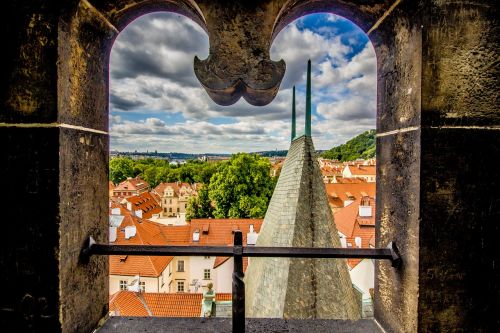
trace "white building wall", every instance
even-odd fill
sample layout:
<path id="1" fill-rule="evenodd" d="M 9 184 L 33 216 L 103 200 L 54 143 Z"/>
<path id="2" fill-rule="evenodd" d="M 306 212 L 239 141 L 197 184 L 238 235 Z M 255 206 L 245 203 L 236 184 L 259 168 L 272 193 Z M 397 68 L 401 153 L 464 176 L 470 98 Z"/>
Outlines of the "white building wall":
<path id="1" fill-rule="evenodd" d="M 189 279 L 189 286 L 190 292 L 195 292 L 201 293 L 206 290 L 207 284 L 211 282 L 215 284 L 215 270 L 213 269 L 213 265 L 216 257 L 212 256 L 207 258 L 202 256 L 193 256 L 189 258 L 189 270 L 190 274 Z M 204 269 L 210 269 L 211 275 L 211 279 L 204 279 Z M 196 290 L 195 286 L 191 285 L 194 279 L 196 279 L 200 286 L 196 292 Z"/>
<path id="2" fill-rule="evenodd" d="M 221 293 L 232 293 L 232 276 L 234 264 L 233 258 L 229 258 L 228 260 L 214 270 L 215 271 L 214 278 L 214 288 L 216 292 Z"/>
<path id="3" fill-rule="evenodd" d="M 357 287 L 363 292 L 363 299 L 370 299 L 371 297 L 369 290 L 370 288 L 374 288 L 374 263 L 372 259 L 363 259 L 361 262 L 349 271 L 352 282 Z"/>
<path id="4" fill-rule="evenodd" d="M 136 278 L 135 276 L 113 275 L 109 275 L 109 291 L 110 295 L 114 294 L 120 290 L 120 281 L 122 280 L 127 281 L 128 286 Z M 149 293 L 158 292 L 162 292 L 160 278 L 148 277 L 140 277 L 140 282 L 145 282 L 145 292 L 151 292 Z M 165 288 L 167 285 L 165 283 Z"/>

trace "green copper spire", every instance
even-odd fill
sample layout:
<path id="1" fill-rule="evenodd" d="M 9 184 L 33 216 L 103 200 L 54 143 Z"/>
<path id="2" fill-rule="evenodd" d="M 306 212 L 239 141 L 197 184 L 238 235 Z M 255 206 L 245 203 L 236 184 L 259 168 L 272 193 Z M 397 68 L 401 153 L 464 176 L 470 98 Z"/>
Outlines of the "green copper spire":
<path id="1" fill-rule="evenodd" d="M 295 92 L 295 86 L 293 86 L 293 93 L 292 112 L 292 120 L 291 137 L 292 142 L 296 136 L 296 111 Z"/>
<path id="2" fill-rule="evenodd" d="M 306 109 L 305 128 L 305 136 L 311 136 L 311 61 L 309 58 L 308 62 L 307 73 L 307 77 L 306 98 Z"/>

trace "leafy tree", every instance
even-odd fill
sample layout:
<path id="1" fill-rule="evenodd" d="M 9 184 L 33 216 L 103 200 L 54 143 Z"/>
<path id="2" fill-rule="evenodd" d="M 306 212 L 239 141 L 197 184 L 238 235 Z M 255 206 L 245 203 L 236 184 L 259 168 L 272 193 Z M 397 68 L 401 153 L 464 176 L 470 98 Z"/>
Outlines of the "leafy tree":
<path id="1" fill-rule="evenodd" d="M 371 158 L 375 156 L 375 130 L 369 130 L 357 136 L 343 144 L 339 146 L 331 148 L 331 149 L 322 153 L 321 157 L 329 159 L 336 159 L 342 161 L 352 161 L 361 158 L 366 159 Z"/>
<path id="2" fill-rule="evenodd" d="M 194 218 L 212 218 L 214 209 L 210 200 L 208 192 L 208 186 L 203 186 L 198 192 L 198 197 L 191 197 L 188 203 L 186 210 L 186 220 L 189 221 Z"/>
<path id="3" fill-rule="evenodd" d="M 222 164 L 217 172 L 212 175 L 210 182 L 208 192 L 210 200 L 214 203 L 215 208 L 213 212 L 214 217 L 219 218 L 260 218 L 264 216 L 275 185 L 275 180 L 270 177 L 270 165 L 269 161 L 256 155 L 252 155 L 244 153 L 240 153 L 232 156 L 231 160 L 227 163 Z"/>
<path id="4" fill-rule="evenodd" d="M 117 184 L 123 181 L 129 177 L 134 177 L 134 164 L 131 158 L 112 158 L 109 164 L 109 171 L 110 179 L 113 183 Z"/>

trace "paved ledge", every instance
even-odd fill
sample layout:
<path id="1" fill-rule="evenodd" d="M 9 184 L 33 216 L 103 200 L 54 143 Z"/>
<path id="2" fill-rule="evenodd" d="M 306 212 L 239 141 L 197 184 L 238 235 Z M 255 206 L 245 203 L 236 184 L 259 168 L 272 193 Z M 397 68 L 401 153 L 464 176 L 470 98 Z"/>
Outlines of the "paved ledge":
<path id="1" fill-rule="evenodd" d="M 203 321 L 201 318 L 176 318 L 154 317 L 111 317 L 105 323 L 96 333 L 145 333 L 149 332 L 153 333 L 180 333 L 184 332 L 193 333 L 201 332 L 206 333 L 213 332 L 222 333 L 224 332 L 231 333 L 231 318 L 214 318 Z M 299 333 L 338 333 L 382 333 L 375 322 L 369 319 L 353 321 L 343 320 L 312 320 L 314 319 L 300 320 L 296 319 L 290 320 L 267 318 L 263 319 L 251 318 L 246 320 L 246 332 L 251 333 L 277 332 L 284 333 L 288 332 Z"/>

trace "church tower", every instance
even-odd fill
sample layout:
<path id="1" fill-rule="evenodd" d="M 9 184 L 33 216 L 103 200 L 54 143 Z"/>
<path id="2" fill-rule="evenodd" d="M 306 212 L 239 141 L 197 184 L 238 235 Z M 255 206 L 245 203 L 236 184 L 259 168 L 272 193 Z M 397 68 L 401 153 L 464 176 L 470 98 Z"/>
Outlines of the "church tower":
<path id="1" fill-rule="evenodd" d="M 246 274 L 245 282 L 246 294 L 246 313 L 248 317 L 345 319 L 360 319 L 360 307 L 357 303 L 345 259 L 270 258 L 251 258 Z M 277 184 L 264 219 L 256 246 L 309 247 L 340 247 L 340 240 L 328 202 L 311 135 L 311 64 L 310 59 L 308 63 L 305 131 L 303 135 L 295 137 L 295 97 L 292 106 L 292 142 Z"/>

